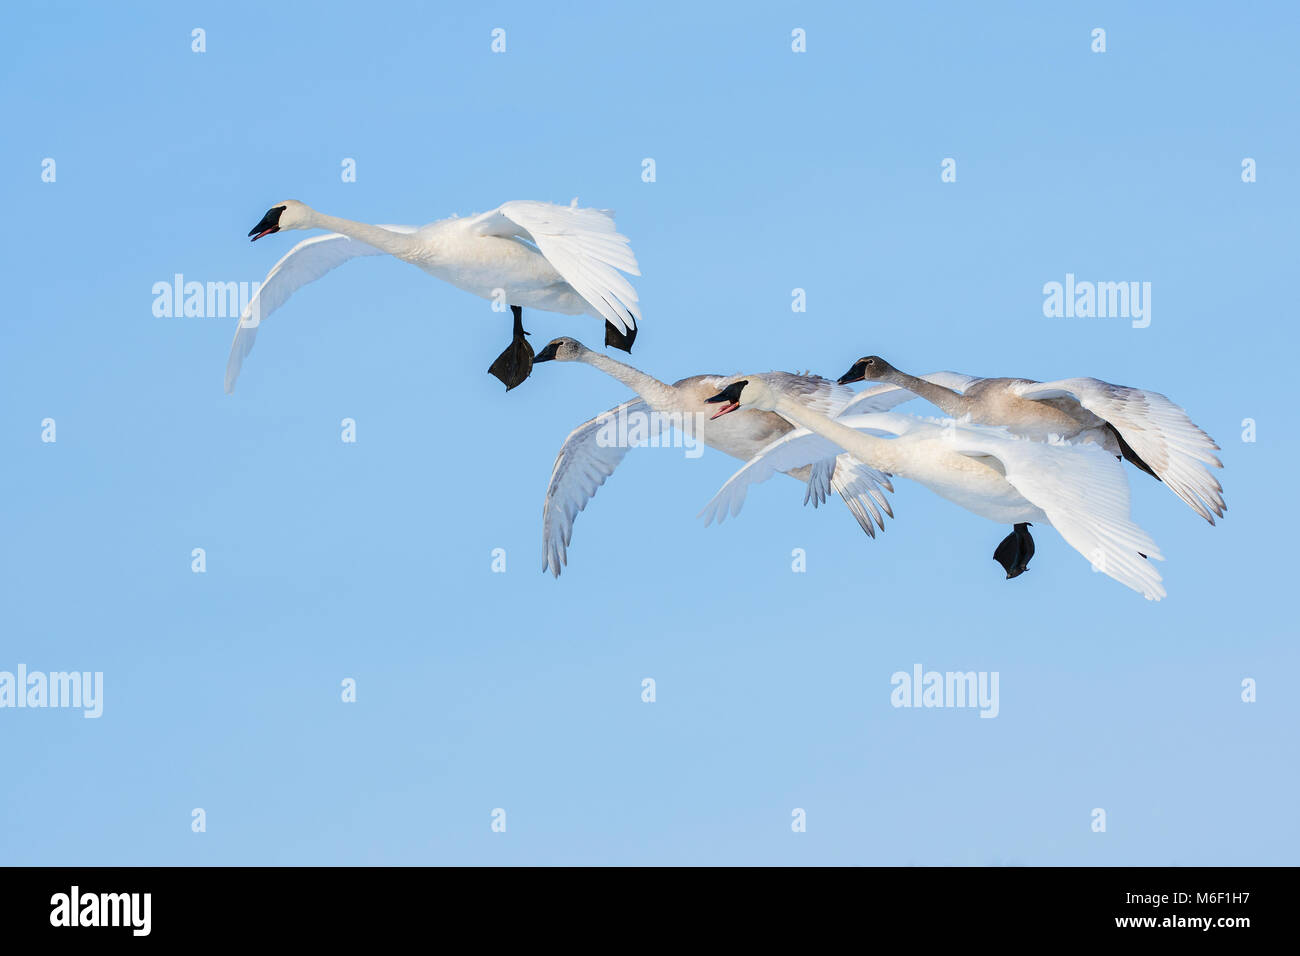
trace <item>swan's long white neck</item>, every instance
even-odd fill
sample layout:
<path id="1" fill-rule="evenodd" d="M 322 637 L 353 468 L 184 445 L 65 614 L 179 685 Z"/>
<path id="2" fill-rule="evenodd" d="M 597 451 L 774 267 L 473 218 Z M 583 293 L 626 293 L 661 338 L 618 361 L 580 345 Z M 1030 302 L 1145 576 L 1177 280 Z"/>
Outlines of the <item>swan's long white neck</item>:
<path id="1" fill-rule="evenodd" d="M 311 209 L 309 214 L 310 228 L 318 227 L 339 233 L 352 239 L 364 242 L 384 252 L 399 258 L 406 258 L 419 247 L 419 242 L 413 236 L 393 232 L 382 227 L 324 214 Z"/>
<path id="2" fill-rule="evenodd" d="M 810 409 L 782 393 L 778 393 L 772 410 L 793 423 L 806 428 L 834 442 L 860 461 L 881 470 L 906 476 L 908 469 L 897 453 L 897 443 L 875 437 L 858 431 Z"/>
<path id="3" fill-rule="evenodd" d="M 583 350 L 580 360 L 602 371 L 626 385 L 633 390 L 656 410 L 663 411 L 679 410 L 676 390 L 671 386 L 639 370 L 600 353 L 589 350 Z"/>

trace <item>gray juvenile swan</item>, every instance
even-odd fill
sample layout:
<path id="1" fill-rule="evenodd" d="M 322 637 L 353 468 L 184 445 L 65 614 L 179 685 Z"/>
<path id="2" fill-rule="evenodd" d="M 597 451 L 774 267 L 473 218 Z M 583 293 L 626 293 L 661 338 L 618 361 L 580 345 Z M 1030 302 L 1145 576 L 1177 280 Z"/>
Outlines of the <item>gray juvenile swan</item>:
<path id="1" fill-rule="evenodd" d="M 544 568 L 558 578 L 566 562 L 574 519 L 627 454 L 628 444 L 601 441 L 600 436 L 620 416 L 648 422 L 658 430 L 680 422 L 701 442 L 743 462 L 794 426 L 776 413 L 755 411 L 725 417 L 705 400 L 735 380 L 735 376 L 695 375 L 670 384 L 588 348 L 573 338 L 560 337 L 547 344 L 534 358 L 535 365 L 550 361 L 579 362 L 595 367 L 628 386 L 641 397 L 620 404 L 577 427 L 566 439 L 556 458 L 545 499 L 543 520 Z M 874 538 L 876 524 L 884 528 L 882 512 L 894 516 L 883 492 L 894 490 L 887 476 L 845 454 L 831 453 L 787 472 L 808 485 L 804 501 L 812 500 L 815 507 L 831 489 L 839 494 L 863 530 Z M 798 404 L 834 416 L 856 397 L 850 390 L 818 376 L 774 372 L 754 377 L 774 380 Z"/>

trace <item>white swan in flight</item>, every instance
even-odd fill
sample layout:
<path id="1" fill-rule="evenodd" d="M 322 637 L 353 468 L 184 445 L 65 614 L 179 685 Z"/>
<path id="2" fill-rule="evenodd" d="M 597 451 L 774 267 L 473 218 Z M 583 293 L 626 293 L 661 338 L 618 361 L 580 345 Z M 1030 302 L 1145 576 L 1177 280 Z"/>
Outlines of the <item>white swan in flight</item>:
<path id="1" fill-rule="evenodd" d="M 1119 460 L 1095 443 L 1036 442 L 1012 436 L 1006 429 L 951 421 L 929 421 L 895 413 L 851 414 L 834 419 L 807 408 L 767 380 L 752 376 L 737 380 L 707 401 L 724 406 L 719 415 L 745 408 L 773 411 L 801 427 L 781 436 L 734 474 L 700 513 L 708 523 L 739 513 L 748 485 L 842 450 L 885 472 L 915 480 L 937 494 L 984 518 L 1014 527 L 993 555 L 1012 578 L 1023 572 L 1034 550 L 1029 523 L 1049 523 L 1099 570 L 1153 601 L 1166 595 L 1152 559 L 1164 560 L 1151 537 L 1131 520 L 1128 482 Z"/>
<path id="2" fill-rule="evenodd" d="M 637 293 L 623 274 L 641 275 L 627 239 L 617 232 L 611 211 L 577 207 L 576 200 L 568 207 L 537 201 L 510 201 L 487 213 L 445 219 L 423 226 L 373 225 L 326 215 L 292 199 L 275 204 L 249 233 L 253 240 L 287 229 L 328 229 L 330 233 L 301 241 L 276 263 L 242 314 L 226 369 L 225 392 L 232 392 L 244 358 L 252 347 L 260 324 L 296 291 L 351 258 L 388 253 L 479 297 L 490 299 L 503 295 L 514 316 L 512 343 L 488 369 L 511 390 L 529 376 L 533 355 L 522 326 L 523 306 L 569 315 L 586 314 L 605 321 L 607 344 L 630 352 L 640 318 Z"/>
<path id="3" fill-rule="evenodd" d="M 696 375 L 669 385 L 637 369 L 589 349 L 573 338 L 560 336 L 538 352 L 533 362 L 581 362 L 599 369 L 629 387 L 639 395 L 578 426 L 566 439 L 556 458 L 546 494 L 543 517 L 543 569 L 558 577 L 566 561 L 574 520 L 626 455 L 630 442 L 617 440 L 620 421 L 627 423 L 626 436 L 638 428 L 646 441 L 658 438 L 669 426 L 689 430 L 694 439 L 744 462 L 794 426 L 778 415 L 759 411 L 710 420 L 713 410 L 704 400 L 735 380 L 734 376 Z M 823 480 L 810 483 L 804 501 L 824 502 L 827 489 L 837 491 L 863 530 L 874 538 L 876 525 L 884 527 L 881 512 L 893 516 L 884 492 L 894 490 L 887 476 L 833 449 L 822 460 L 813 459 L 789 470 L 792 476 L 805 481 L 815 468 Z M 760 377 L 780 382 L 796 403 L 833 415 L 854 397 L 851 391 L 819 377 L 776 372 Z"/>
<path id="4" fill-rule="evenodd" d="M 900 371 L 879 356 L 861 357 L 839 380 L 840 384 L 868 380 L 883 382 L 916 393 L 956 419 L 968 418 L 975 423 L 1005 426 L 1013 434 L 1041 441 L 1054 434 L 1066 439 L 1094 441 L 1163 483 L 1212 525 L 1226 510 L 1221 485 L 1208 467 L 1223 467 L 1214 453 L 1220 448 L 1181 408 L 1161 393 L 1115 385 L 1093 378 L 1073 378 L 1043 383 L 1019 378 L 968 378 L 967 385 L 927 381 Z"/>

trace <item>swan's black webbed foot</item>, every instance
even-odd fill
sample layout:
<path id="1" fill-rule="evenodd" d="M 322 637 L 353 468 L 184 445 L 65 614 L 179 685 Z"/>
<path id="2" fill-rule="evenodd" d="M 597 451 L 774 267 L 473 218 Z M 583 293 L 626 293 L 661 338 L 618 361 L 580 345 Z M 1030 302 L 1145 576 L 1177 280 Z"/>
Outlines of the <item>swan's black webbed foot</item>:
<path id="1" fill-rule="evenodd" d="M 526 338 L 529 333 L 524 331 L 522 325 L 522 308 L 518 306 L 510 306 L 514 316 L 513 336 L 511 344 L 495 360 L 488 371 L 505 385 L 508 391 L 521 384 L 530 376 L 533 364 L 534 352 Z"/>
<path id="2" fill-rule="evenodd" d="M 638 331 L 634 326 L 626 334 L 620 331 L 611 323 L 607 320 L 605 324 L 605 344 L 624 351 L 630 353 Z"/>
<path id="3" fill-rule="evenodd" d="M 995 550 L 993 558 L 1005 569 L 1007 579 L 1013 579 L 1028 570 L 1028 564 L 1035 551 L 1033 540 L 1028 530 L 1030 523 L 1018 523 L 1013 526 L 1013 532 L 1004 539 Z"/>

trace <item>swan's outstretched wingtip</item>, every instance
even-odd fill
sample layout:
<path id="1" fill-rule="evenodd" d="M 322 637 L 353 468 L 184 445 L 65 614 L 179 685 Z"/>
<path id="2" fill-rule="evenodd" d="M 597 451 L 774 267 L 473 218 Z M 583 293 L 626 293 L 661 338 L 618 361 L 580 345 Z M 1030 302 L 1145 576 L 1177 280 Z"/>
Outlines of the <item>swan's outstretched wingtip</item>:
<path id="1" fill-rule="evenodd" d="M 542 569 L 542 573 L 550 572 L 554 580 L 559 578 L 563 569 L 567 564 L 567 553 L 563 547 L 557 547 L 553 550 L 548 546 L 544 553 Z"/>

